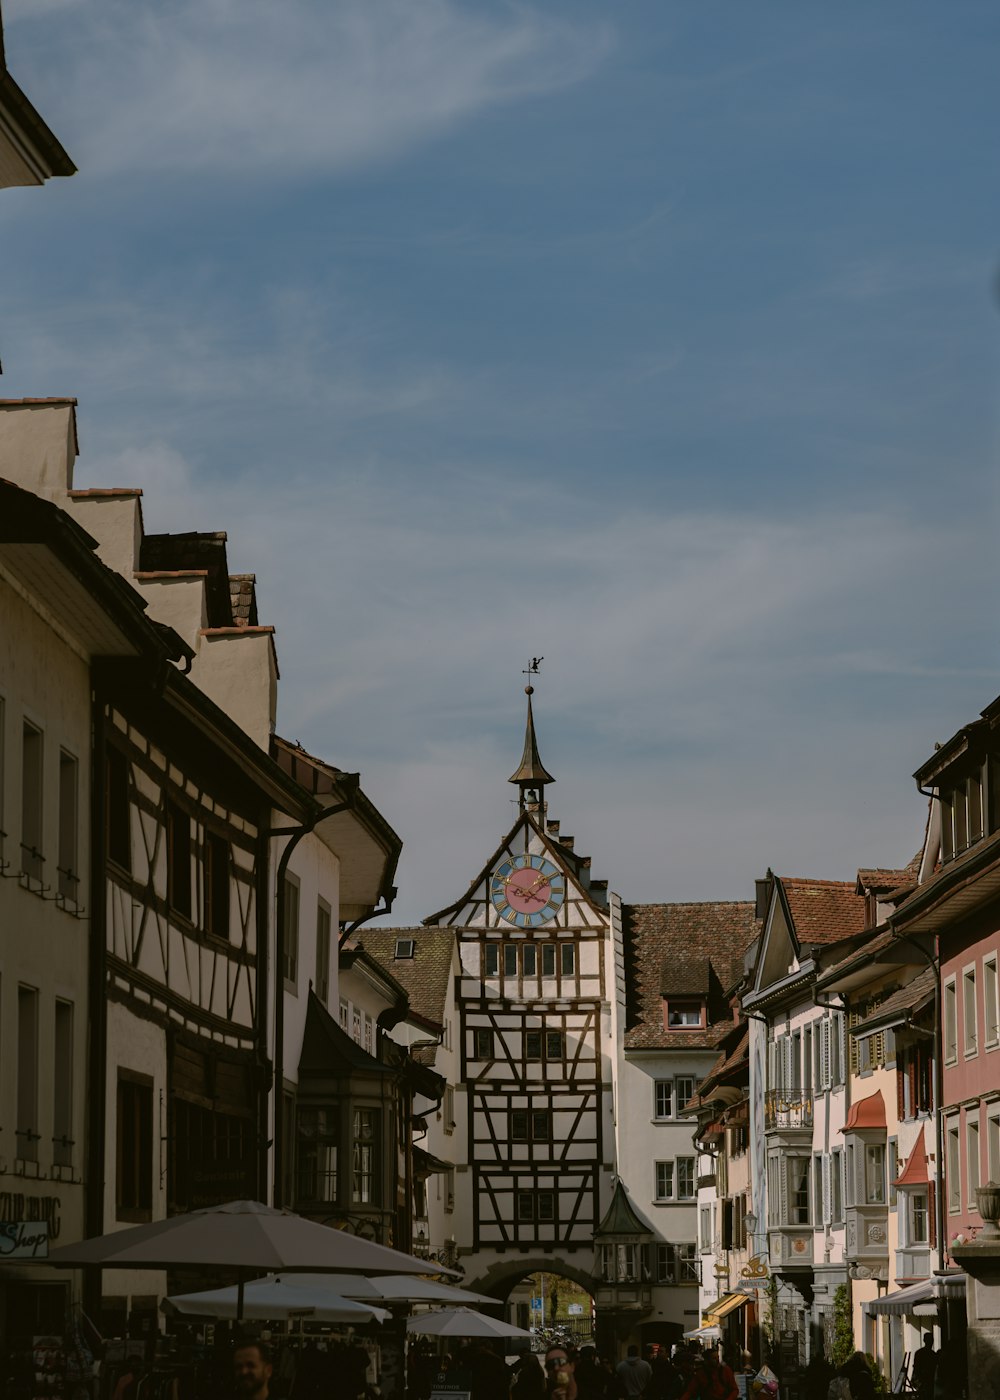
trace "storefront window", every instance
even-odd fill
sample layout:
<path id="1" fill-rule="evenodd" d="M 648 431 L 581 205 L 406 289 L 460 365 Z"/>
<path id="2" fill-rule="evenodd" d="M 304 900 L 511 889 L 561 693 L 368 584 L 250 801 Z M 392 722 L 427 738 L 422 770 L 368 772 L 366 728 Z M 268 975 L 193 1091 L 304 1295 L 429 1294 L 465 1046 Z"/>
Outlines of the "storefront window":
<path id="1" fill-rule="evenodd" d="M 378 1109 L 354 1109 L 353 1120 L 352 1198 L 354 1204 L 378 1204 L 379 1193 L 378 1164 L 379 1160 L 380 1116 Z"/>

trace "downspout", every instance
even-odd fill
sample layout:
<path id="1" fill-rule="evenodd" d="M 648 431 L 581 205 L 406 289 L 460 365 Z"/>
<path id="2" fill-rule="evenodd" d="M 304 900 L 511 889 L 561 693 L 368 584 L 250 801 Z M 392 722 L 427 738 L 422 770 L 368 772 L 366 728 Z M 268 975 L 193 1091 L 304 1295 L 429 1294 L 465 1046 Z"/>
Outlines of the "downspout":
<path id="1" fill-rule="evenodd" d="M 89 1239 L 104 1233 L 104 1215 L 107 1084 L 107 1003 L 104 984 L 107 939 L 106 920 L 107 903 L 105 861 L 106 856 L 105 731 L 104 700 L 102 691 L 91 678 L 92 733 L 90 787 L 90 909 L 88 963 L 88 1040 L 87 1075 L 89 1086 L 87 1095 L 86 1192 L 85 1234 Z M 88 1297 L 85 1306 L 90 1316 L 96 1316 L 101 1289 L 100 1271 L 88 1272 L 85 1286 Z"/>
<path id="2" fill-rule="evenodd" d="M 272 1084 L 274 1091 L 273 1118 L 273 1168 L 272 1201 L 276 1210 L 283 1207 L 284 1131 L 283 1108 L 284 1056 L 284 997 L 283 974 L 285 955 L 285 902 L 283 896 L 284 881 L 291 855 L 299 842 L 323 820 L 351 808 L 360 782 L 358 775 L 345 775 L 340 786 L 348 786 L 349 798 L 330 807 L 313 812 L 300 827 L 273 828 L 265 833 L 267 837 L 288 836 L 288 841 L 278 861 L 275 880 L 275 895 L 276 901 L 274 979 L 275 988 L 274 1047 Z"/>

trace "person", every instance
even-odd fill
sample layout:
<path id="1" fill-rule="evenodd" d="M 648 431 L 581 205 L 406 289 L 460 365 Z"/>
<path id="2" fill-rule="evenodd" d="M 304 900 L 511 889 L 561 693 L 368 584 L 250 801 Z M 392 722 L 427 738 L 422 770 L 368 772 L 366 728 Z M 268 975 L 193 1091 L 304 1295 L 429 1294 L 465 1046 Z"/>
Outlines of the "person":
<path id="1" fill-rule="evenodd" d="M 269 1400 L 271 1379 L 273 1368 L 269 1349 L 262 1342 L 250 1341 L 236 1345 L 232 1356 L 235 1388 L 242 1400 Z"/>
<path id="2" fill-rule="evenodd" d="M 911 1381 L 920 1400 L 932 1400 L 934 1389 L 934 1382 L 938 1359 L 938 1354 L 934 1351 L 933 1340 L 933 1333 L 928 1332 L 923 1335 L 923 1345 L 915 1352 L 912 1363 Z"/>
<path id="3" fill-rule="evenodd" d="M 513 1380 L 511 1390 L 512 1400 L 544 1400 L 546 1391 L 545 1374 L 538 1359 L 527 1345 L 519 1349 L 518 1358 L 513 1368 Z"/>
<path id="4" fill-rule="evenodd" d="M 626 1358 L 616 1366 L 616 1374 L 621 1382 L 626 1400 L 636 1400 L 644 1394 L 652 1375 L 652 1370 L 649 1364 L 640 1357 L 638 1346 L 633 1344 L 628 1347 Z"/>
<path id="5" fill-rule="evenodd" d="M 684 1387 L 680 1382 L 680 1373 L 670 1358 L 665 1348 L 660 1346 L 651 1362 L 652 1375 L 647 1391 L 647 1400 L 674 1400 L 682 1391 Z"/>
<path id="6" fill-rule="evenodd" d="M 577 1400 L 578 1390 L 574 1373 L 574 1366 L 565 1347 L 560 1344 L 552 1344 L 545 1353 L 546 1393 L 558 1400 Z"/>
<path id="7" fill-rule="evenodd" d="M 846 1378 L 849 1383 L 852 1400 L 875 1400 L 876 1394 L 873 1378 L 865 1354 L 856 1351 L 840 1368 L 836 1373 L 837 1377 Z"/>
<path id="8" fill-rule="evenodd" d="M 697 1358 L 686 1387 L 682 1393 L 682 1400 L 738 1400 L 739 1390 L 732 1368 L 722 1361 L 716 1348 L 709 1347 Z"/>
<path id="9" fill-rule="evenodd" d="M 471 1380 L 471 1400 L 508 1400 L 510 1381 L 510 1374 L 505 1362 L 497 1355 L 489 1341 L 484 1338 L 472 1349 L 468 1367 Z"/>

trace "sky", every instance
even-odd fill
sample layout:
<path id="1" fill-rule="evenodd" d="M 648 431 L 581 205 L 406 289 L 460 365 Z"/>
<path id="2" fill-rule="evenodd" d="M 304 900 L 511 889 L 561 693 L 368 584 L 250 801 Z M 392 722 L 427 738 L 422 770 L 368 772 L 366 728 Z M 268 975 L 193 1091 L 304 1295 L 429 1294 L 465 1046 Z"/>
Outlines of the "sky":
<path id="1" fill-rule="evenodd" d="M 282 674 L 278 731 L 352 772 L 404 840 L 393 923 L 418 922 L 463 894 L 509 826 L 524 725 L 523 667 L 543 655 L 534 708 L 551 812 L 627 903 L 750 898 L 762 873 L 852 880 L 858 866 L 904 864 L 921 845 L 926 810 L 911 773 L 999 693 L 997 586 L 1000 341 L 1000 12 L 994 0 L 840 0 L 839 4 L 669 0 L 168 0 L 3 0 L 8 66 L 79 166 L 76 177 L 0 196 L 0 394 L 79 398 L 78 486 L 141 485 L 147 530 L 226 529 L 232 571 L 256 572 L 261 620 L 274 624 Z"/>

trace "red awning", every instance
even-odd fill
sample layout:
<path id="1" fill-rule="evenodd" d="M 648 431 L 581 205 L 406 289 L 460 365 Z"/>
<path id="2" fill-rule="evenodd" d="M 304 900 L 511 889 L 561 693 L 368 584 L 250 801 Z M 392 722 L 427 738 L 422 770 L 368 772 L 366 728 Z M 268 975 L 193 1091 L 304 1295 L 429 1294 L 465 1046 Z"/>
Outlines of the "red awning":
<path id="1" fill-rule="evenodd" d="M 867 1129 L 885 1129 L 887 1125 L 884 1101 L 880 1091 L 873 1095 L 858 1101 L 852 1106 L 846 1123 L 842 1131 L 846 1133 Z"/>
<path id="2" fill-rule="evenodd" d="M 929 1184 L 928 1164 L 923 1132 L 921 1132 L 902 1171 L 894 1184 L 898 1187 L 909 1187 L 924 1186 Z"/>

